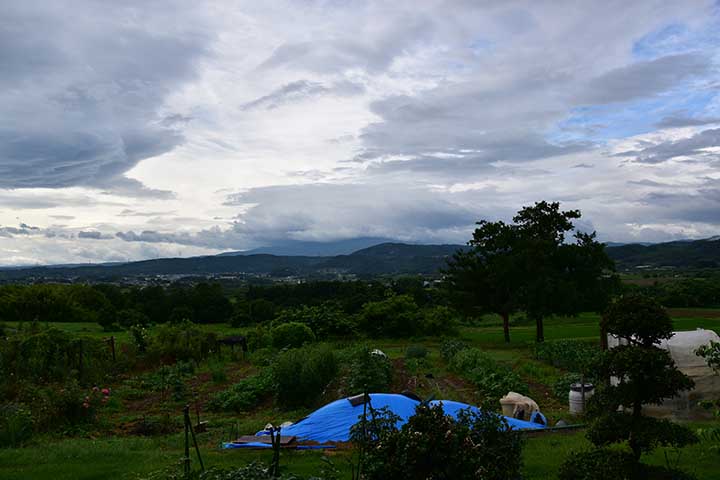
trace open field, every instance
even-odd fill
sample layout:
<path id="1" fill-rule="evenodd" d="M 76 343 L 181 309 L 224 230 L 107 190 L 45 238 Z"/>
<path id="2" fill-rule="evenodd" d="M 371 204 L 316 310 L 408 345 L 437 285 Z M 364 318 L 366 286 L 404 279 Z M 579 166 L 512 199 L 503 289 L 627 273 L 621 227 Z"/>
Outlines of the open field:
<path id="1" fill-rule="evenodd" d="M 183 437 L 181 433 L 147 436 L 139 435 L 132 430 L 140 418 L 168 416 L 179 422 L 182 404 L 152 392 L 139 392 L 127 381 L 112 386 L 119 399 L 103 416 L 97 427 L 84 431 L 67 432 L 66 438 L 58 440 L 57 435 L 36 437 L 25 448 L 0 449 L 0 479 L 68 479 L 129 478 L 177 464 L 182 455 Z M 460 338 L 483 350 L 495 360 L 509 366 L 528 383 L 530 396 L 536 399 L 547 416 L 554 422 L 560 418 L 577 421 L 568 416 L 566 403 L 551 395 L 551 385 L 563 374 L 561 370 L 535 360 L 533 352 L 534 326 L 523 321 L 511 328 L 512 344 L 503 343 L 502 330 L 498 319 L 488 318 L 478 326 L 461 328 Z M 474 403 L 474 386 L 450 373 L 439 354 L 440 339 L 434 338 L 418 338 L 409 340 L 388 339 L 367 341 L 373 348 L 381 348 L 391 358 L 394 368 L 393 391 L 411 389 L 422 395 Z M 231 439 L 235 432 L 246 434 L 259 430 L 269 421 L 297 420 L 313 409 L 283 411 L 266 401 L 251 412 L 241 415 L 202 412 L 203 419 L 209 420 L 210 429 L 198 436 L 206 465 L 236 467 L 253 459 L 270 460 L 270 451 L 224 451 L 218 448 L 222 441 Z M 528 438 L 524 454 L 526 479 L 552 478 L 568 452 L 588 446 L 583 431 L 545 434 Z M 226 379 L 216 382 L 210 379 L 210 366 L 202 363 L 187 381 L 201 406 L 216 392 L 253 373 L 254 367 L 237 356 L 223 360 Z M 349 476 L 349 451 L 308 452 L 285 451 L 281 461 L 287 471 L 302 474 L 317 473 L 327 457 L 344 475 Z M 584 314 L 574 318 L 553 318 L 546 321 L 546 339 L 598 339 L 598 315 Z M 680 465 L 706 480 L 715 479 L 720 468 L 719 444 L 706 442 L 680 451 Z M 687 330 L 702 327 L 720 332 L 720 310 L 702 309 L 672 310 L 676 330 Z M 69 332 L 101 338 L 109 336 L 95 324 L 59 323 L 53 325 Z M 430 354 L 420 367 L 409 365 L 403 357 L 409 345 L 426 346 Z M 654 452 L 649 462 L 665 465 L 666 453 L 674 460 L 675 452 L 660 449 Z M 201 327 L 223 335 L 242 332 L 223 325 L 208 325 Z M 128 341 L 127 332 L 116 332 L 115 337 L 119 343 Z M 323 403 L 336 398 L 331 390 L 322 398 Z M 333 344 L 338 350 L 350 344 L 346 341 Z"/>

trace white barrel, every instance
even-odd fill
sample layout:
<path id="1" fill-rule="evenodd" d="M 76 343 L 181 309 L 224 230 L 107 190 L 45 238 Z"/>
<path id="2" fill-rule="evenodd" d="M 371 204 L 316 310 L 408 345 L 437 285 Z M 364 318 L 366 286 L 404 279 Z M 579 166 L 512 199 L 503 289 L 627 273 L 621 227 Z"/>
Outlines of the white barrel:
<path id="1" fill-rule="evenodd" d="M 585 404 L 583 401 L 583 395 L 581 383 L 573 383 L 569 393 L 569 410 L 572 415 L 582 415 L 585 410 Z M 584 398 L 585 402 L 594 394 L 594 386 L 589 383 L 584 383 Z"/>

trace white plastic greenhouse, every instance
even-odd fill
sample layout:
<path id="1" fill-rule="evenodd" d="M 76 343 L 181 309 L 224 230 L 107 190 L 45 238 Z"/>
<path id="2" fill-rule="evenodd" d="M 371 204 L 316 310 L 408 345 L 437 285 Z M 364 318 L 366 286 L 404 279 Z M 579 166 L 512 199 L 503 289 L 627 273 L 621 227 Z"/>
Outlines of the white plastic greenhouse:
<path id="1" fill-rule="evenodd" d="M 695 352 L 698 348 L 711 342 L 720 342 L 720 336 L 712 330 L 698 329 L 693 331 L 678 331 L 668 340 L 663 340 L 659 346 L 664 349 L 668 350 L 678 368 L 695 382 L 695 387 L 692 391 L 684 392 L 679 396 L 665 401 L 662 405 L 645 406 L 646 413 L 659 416 L 672 416 L 685 418 L 692 417 L 701 417 L 710 414 L 698 405 L 700 401 L 720 398 L 720 375 L 715 374 L 702 357 L 697 356 Z M 618 345 L 628 343 L 625 339 L 618 338 L 608 334 L 608 347 L 612 348 Z"/>

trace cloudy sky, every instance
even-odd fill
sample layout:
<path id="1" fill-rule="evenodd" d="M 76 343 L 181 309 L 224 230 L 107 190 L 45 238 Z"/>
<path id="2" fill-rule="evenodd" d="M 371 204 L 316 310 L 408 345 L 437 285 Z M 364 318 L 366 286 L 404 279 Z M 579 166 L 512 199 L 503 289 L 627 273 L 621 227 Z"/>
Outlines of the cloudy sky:
<path id="1" fill-rule="evenodd" d="M 94 262 L 205 254 L 270 245 L 290 240 L 325 241 L 372 236 L 415 242 L 465 242 L 476 219 L 508 219 L 518 208 L 541 199 L 561 201 L 564 207 L 583 210 L 582 227 L 610 241 L 658 241 L 720 234 L 720 5 L 717 1 L 423 1 L 173 1 L 165 0 L 85 1 L 7 0 L 0 2 L 0 265 Z"/>

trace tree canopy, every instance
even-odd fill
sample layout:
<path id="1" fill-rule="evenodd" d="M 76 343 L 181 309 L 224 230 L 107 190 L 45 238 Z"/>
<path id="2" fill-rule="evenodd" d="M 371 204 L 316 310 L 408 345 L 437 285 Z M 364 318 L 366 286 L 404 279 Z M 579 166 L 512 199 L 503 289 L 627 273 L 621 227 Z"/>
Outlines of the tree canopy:
<path id="1" fill-rule="evenodd" d="M 469 248 L 459 252 L 450 260 L 446 273 L 451 296 L 462 309 L 478 312 L 493 312 L 503 317 L 506 342 L 509 341 L 509 315 L 520 309 L 536 322 L 538 343 L 544 341 L 543 318 L 555 314 L 573 315 L 585 309 L 602 309 L 616 284 L 613 261 L 607 256 L 603 244 L 596 240 L 596 234 L 577 231 L 573 221 L 582 217 L 579 210 L 562 211 L 558 202 L 549 203 L 542 201 L 521 209 L 513 219 L 513 223 L 481 221 L 468 244 Z M 567 239 L 569 232 L 573 232 L 573 242 Z"/>

